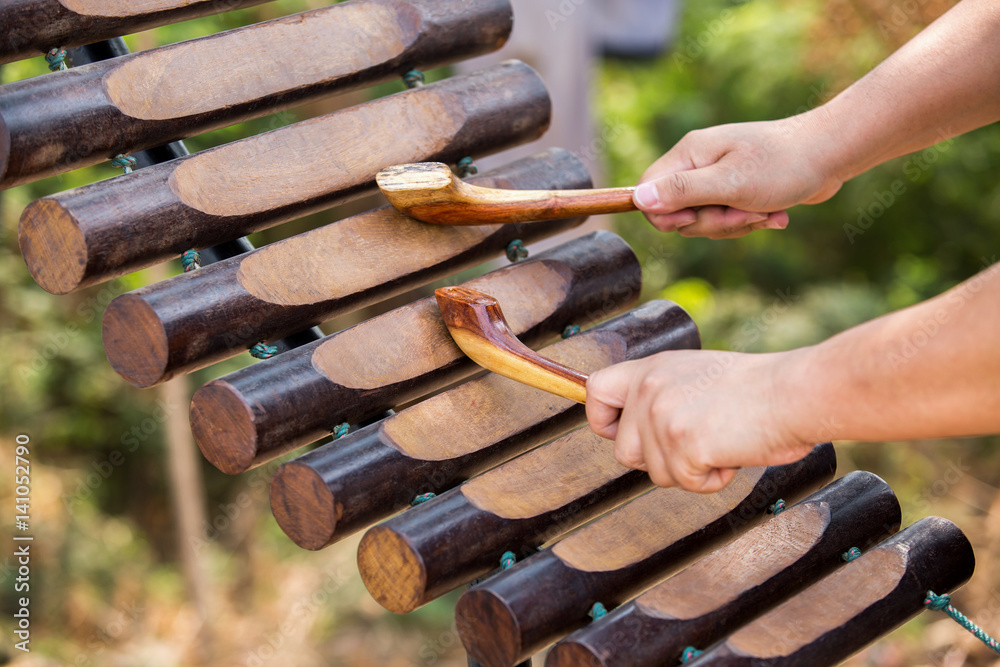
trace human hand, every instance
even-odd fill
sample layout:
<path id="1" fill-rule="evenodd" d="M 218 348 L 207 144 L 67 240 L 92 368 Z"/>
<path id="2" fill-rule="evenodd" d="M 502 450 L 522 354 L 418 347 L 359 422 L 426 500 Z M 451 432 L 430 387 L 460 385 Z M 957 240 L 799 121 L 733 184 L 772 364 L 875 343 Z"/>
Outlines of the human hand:
<path id="1" fill-rule="evenodd" d="M 795 383 L 787 383 L 786 372 L 798 351 L 773 354 L 746 354 L 712 351 L 689 350 L 663 352 L 648 358 L 621 363 L 593 373 L 588 380 L 586 410 L 590 426 L 598 435 L 615 440 L 615 458 L 626 467 L 646 470 L 658 486 L 680 486 L 688 490 L 706 493 L 715 492 L 728 485 L 739 467 L 786 464 L 803 458 L 814 446 L 796 431 L 806 430 L 796 424 L 802 413 L 793 403 Z M 790 392 L 783 389 L 786 384 L 794 389 Z"/>
<path id="2" fill-rule="evenodd" d="M 821 108 L 796 116 L 774 121 L 728 124 L 690 132 L 643 173 L 634 196 L 635 203 L 653 225 L 662 231 L 677 231 L 684 236 L 704 236 L 715 239 L 742 237 L 757 229 L 781 229 L 788 225 L 787 208 L 801 203 L 818 203 L 832 197 L 842 185 L 834 165 L 834 148 L 826 137 L 836 136 L 825 127 L 825 114 Z"/>

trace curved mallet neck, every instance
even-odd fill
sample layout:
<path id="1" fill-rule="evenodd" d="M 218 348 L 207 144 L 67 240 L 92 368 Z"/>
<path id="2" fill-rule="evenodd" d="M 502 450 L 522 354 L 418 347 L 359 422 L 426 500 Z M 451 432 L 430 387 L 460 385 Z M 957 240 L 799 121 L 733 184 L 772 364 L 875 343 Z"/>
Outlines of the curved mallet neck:
<path id="1" fill-rule="evenodd" d="M 384 169 L 375 176 L 377 184 L 390 203 L 404 214 L 421 221 L 445 225 L 476 225 L 548 220 L 588 215 L 636 210 L 632 199 L 633 187 L 580 190 L 511 190 L 476 186 L 466 183 L 453 174 L 450 168 L 442 163 L 417 163 L 394 166 Z"/>
<path id="2" fill-rule="evenodd" d="M 455 342 L 467 356 L 484 368 L 517 381 L 581 403 L 585 403 L 587 375 L 541 356 L 520 342 L 510 329 L 496 299 L 479 291 L 462 287 L 437 288 L 435 295 L 444 320 Z"/>

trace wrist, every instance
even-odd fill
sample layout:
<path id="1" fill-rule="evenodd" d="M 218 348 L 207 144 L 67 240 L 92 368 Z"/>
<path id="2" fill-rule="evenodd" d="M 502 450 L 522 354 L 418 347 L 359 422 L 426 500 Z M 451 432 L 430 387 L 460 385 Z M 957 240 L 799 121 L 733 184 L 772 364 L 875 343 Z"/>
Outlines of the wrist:
<path id="1" fill-rule="evenodd" d="M 801 444 L 812 444 L 844 438 L 846 426 L 841 414 L 842 404 L 833 398 L 837 393 L 830 390 L 831 371 L 827 359 L 827 353 L 822 344 L 782 352 L 776 361 L 775 374 L 776 395 L 779 402 L 779 413 L 789 435 Z"/>

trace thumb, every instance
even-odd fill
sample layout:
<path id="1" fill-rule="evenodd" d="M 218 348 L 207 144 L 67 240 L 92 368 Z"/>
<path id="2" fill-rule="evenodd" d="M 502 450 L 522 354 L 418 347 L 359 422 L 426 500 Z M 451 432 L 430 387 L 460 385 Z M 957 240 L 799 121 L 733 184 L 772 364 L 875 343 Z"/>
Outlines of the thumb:
<path id="1" fill-rule="evenodd" d="M 639 184 L 633 194 L 633 199 L 637 207 L 644 212 L 661 214 L 674 212 L 686 208 L 711 205 L 730 206 L 736 208 L 746 208 L 746 202 L 737 197 L 745 177 L 737 171 L 716 163 L 703 168 L 688 170 L 676 171 Z"/>
<path id="2" fill-rule="evenodd" d="M 591 428 L 596 434 L 609 439 L 615 439 L 617 435 L 619 415 L 625 403 L 634 371 L 631 361 L 611 366 L 590 374 L 587 384 L 586 415 Z"/>

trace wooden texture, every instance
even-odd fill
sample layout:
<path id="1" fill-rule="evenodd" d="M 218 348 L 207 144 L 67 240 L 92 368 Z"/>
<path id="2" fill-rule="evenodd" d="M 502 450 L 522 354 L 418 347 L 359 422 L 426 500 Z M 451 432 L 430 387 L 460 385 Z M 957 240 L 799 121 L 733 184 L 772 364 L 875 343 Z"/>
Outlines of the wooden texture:
<path id="1" fill-rule="evenodd" d="M 192 429 L 206 457 L 224 472 L 237 473 L 326 435 L 342 422 L 356 423 L 454 382 L 478 370 L 452 342 L 432 297 L 426 298 L 324 339 L 220 378 L 197 390 L 192 401 Z M 567 325 L 598 322 L 629 306 L 638 297 L 640 269 L 633 253 L 619 237 L 607 232 L 595 232 L 522 262 L 465 283 L 469 286 L 508 295 L 514 310 L 508 314 L 517 334 L 534 346 L 557 337 Z M 552 294 L 554 285 L 565 298 Z M 544 278 L 544 287 L 534 282 Z"/>
<path id="2" fill-rule="evenodd" d="M 432 397 L 376 424 L 352 433 L 279 467 L 271 483 L 271 507 L 278 524 L 295 543 L 307 549 L 321 549 L 408 506 L 417 495 L 430 492 L 439 494 L 484 471 L 584 423 L 583 406 L 491 373 Z M 591 370 L 669 349 L 698 348 L 699 340 L 696 326 L 682 309 L 671 303 L 654 301 L 544 349 L 547 356 Z M 526 532 L 522 538 L 533 544 L 539 535 Z M 487 548 L 485 560 L 496 557 Z"/>
<path id="3" fill-rule="evenodd" d="M 112 367 L 135 386 L 149 386 L 241 353 L 259 341 L 270 341 L 402 293 L 502 254 L 509 243 L 518 237 L 528 244 L 581 223 L 581 218 L 539 224 L 464 228 L 459 232 L 413 221 L 387 206 L 321 227 L 260 249 L 119 296 L 110 303 L 104 315 L 103 345 Z M 568 151 L 554 149 L 505 166 L 478 179 L 511 187 L 576 187 L 590 183 L 587 169 Z"/>
<path id="4" fill-rule="evenodd" d="M 5 117 L 12 147 L 6 166 L 0 161 L 0 187 L 9 187 L 109 159 L 116 154 L 133 152 L 275 112 L 328 95 L 398 77 L 411 68 L 431 68 L 494 50 L 504 43 L 513 25 L 509 0 L 481 0 L 473 4 L 460 0 L 355 0 L 77 68 L 0 86 L 0 115 Z M 443 112 L 442 119 L 450 117 L 445 103 L 425 96 L 426 112 Z M 297 135 L 305 146 L 295 146 L 300 166 L 310 155 L 307 136 Z M 187 163 L 190 171 L 215 169 L 210 161 Z M 283 157 L 285 173 L 302 176 L 312 169 L 296 169 Z M 443 136 L 429 133 L 424 149 Z M 416 132 L 409 140 L 419 149 Z M 407 106 L 401 113 L 414 113 L 416 109 Z"/>
<path id="5" fill-rule="evenodd" d="M 930 517 L 917 522 L 745 627 L 689 664 L 695 667 L 823 667 L 835 665 L 920 612 L 928 589 L 940 594 L 948 593 L 968 580 L 974 569 L 974 555 L 969 541 L 953 523 L 937 517 Z"/>
<path id="6" fill-rule="evenodd" d="M 843 564 L 841 554 L 853 547 L 868 549 L 899 529 L 900 507 L 892 491 L 881 479 L 870 473 L 856 471 L 828 485 L 801 502 L 702 559 L 602 619 L 579 630 L 557 644 L 548 654 L 546 667 L 567 667 L 574 665 L 637 667 L 644 665 L 679 664 L 682 651 L 691 645 L 704 649 Z"/>
<path id="7" fill-rule="evenodd" d="M 0 64 L 41 55 L 54 47 L 73 47 L 146 30 L 158 26 L 261 4 L 269 0 L 1 0 L 0 5 L 0 26 L 4 27 L 0 39 Z"/>
<path id="8" fill-rule="evenodd" d="M 585 404 L 587 375 L 541 356 L 520 342 L 507 323 L 497 299 L 479 291 L 460 286 L 440 288 L 435 291 L 435 297 L 443 319 L 453 339 L 463 353 L 485 369 L 534 387 Z"/>
<path id="9" fill-rule="evenodd" d="M 367 531 L 358 548 L 360 576 L 374 599 L 395 613 L 407 613 L 497 567 L 505 550 L 521 555 L 532 553 L 534 549 L 650 488 L 652 484 L 646 472 L 624 468 L 613 459 L 613 444 L 585 427 L 496 468 L 433 500 L 426 502 Z M 397 562 L 411 562 L 417 564 L 406 571 L 396 570 Z M 389 554 L 394 549 L 402 550 L 402 554 Z"/>
<path id="10" fill-rule="evenodd" d="M 831 479 L 837 463 L 831 444 L 817 446 L 805 459 L 787 466 L 741 470 L 726 490 L 707 496 L 674 489 L 656 489 L 601 518 L 534 556 L 468 590 L 459 600 L 456 610 L 456 624 L 463 643 L 472 657 L 488 667 L 509 667 L 555 640 L 587 623 L 590 609 L 597 601 L 611 609 L 677 570 L 699 556 L 765 520 L 767 507 L 780 497 L 788 502 L 803 497 Z"/>
<path id="11" fill-rule="evenodd" d="M 375 173 L 384 166 L 404 159 L 432 157 L 450 161 L 489 153 L 536 138 L 548 124 L 550 104 L 539 75 L 522 63 L 509 61 L 495 67 L 410 90 L 91 185 L 41 199 L 25 208 L 19 228 L 19 244 L 33 278 L 49 292 L 65 293 L 175 257 L 187 249 L 212 246 L 342 202 L 373 190 Z M 65 247 L 69 254 L 51 257 L 44 251 L 56 245 Z"/>
<path id="12" fill-rule="evenodd" d="M 447 165 L 440 163 L 417 163 L 390 167 L 379 172 L 376 177 L 379 188 L 393 206 L 412 218 L 433 224 L 454 225 L 499 224 L 563 218 L 570 216 L 615 213 L 637 210 L 632 199 L 634 187 L 563 191 L 538 190 L 514 192 L 509 190 L 471 185 L 456 177 Z"/>

